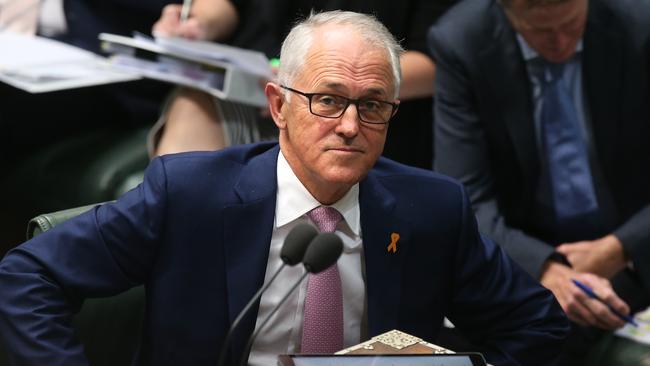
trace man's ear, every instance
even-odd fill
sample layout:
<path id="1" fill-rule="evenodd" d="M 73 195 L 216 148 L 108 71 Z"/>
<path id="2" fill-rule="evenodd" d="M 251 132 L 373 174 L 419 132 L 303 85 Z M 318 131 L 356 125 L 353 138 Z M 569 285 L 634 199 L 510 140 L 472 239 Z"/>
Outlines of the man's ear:
<path id="1" fill-rule="evenodd" d="M 265 89 L 265 93 L 269 106 L 270 113 L 276 125 L 280 129 L 284 129 L 286 126 L 286 122 L 284 117 L 282 113 L 282 106 L 284 105 L 285 101 L 283 93 L 280 87 L 276 84 L 272 82 L 267 82 Z"/>

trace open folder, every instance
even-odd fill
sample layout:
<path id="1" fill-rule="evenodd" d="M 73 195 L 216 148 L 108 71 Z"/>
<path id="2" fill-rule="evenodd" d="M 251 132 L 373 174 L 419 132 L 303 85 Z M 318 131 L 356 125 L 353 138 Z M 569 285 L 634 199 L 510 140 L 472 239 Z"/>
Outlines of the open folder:
<path id="1" fill-rule="evenodd" d="M 267 105 L 261 82 L 273 78 L 268 59 L 262 53 L 214 43 L 174 38 L 152 38 L 141 36 L 128 37 L 103 33 L 99 36 L 103 50 L 112 55 L 109 59 L 112 66 L 123 70 L 133 72 L 145 77 L 173 83 L 202 90 L 220 99 L 261 107 Z"/>

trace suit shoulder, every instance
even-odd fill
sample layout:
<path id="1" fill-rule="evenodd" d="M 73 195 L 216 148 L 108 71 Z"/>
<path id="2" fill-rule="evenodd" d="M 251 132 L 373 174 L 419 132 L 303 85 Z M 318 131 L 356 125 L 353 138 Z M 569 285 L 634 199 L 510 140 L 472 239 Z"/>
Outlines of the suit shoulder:
<path id="1" fill-rule="evenodd" d="M 630 36 L 647 37 L 650 32 L 650 2 L 646 1 L 630 0 L 599 0 L 598 5 L 603 6 L 608 9 L 616 20 L 620 27 L 627 29 Z"/>
<path id="2" fill-rule="evenodd" d="M 215 151 L 186 152 L 166 155 L 159 157 L 162 163 L 167 171 L 173 170 L 182 172 L 199 168 L 208 168 L 212 169 L 229 165 L 246 165 L 252 160 L 277 146 L 277 143 L 256 143 L 230 147 Z"/>
<path id="3" fill-rule="evenodd" d="M 221 189 L 225 190 L 234 186 L 243 172 L 250 166 L 256 165 L 271 166 L 277 159 L 277 143 L 258 143 L 256 144 L 242 145 L 211 152 L 189 152 L 165 155 L 153 160 L 145 174 L 145 180 L 157 184 L 163 184 L 170 193 L 174 192 L 192 195 L 198 192 L 207 192 Z"/>
<path id="4" fill-rule="evenodd" d="M 482 37 L 488 32 L 490 28 L 489 23 L 492 16 L 493 6 L 496 6 L 492 0 L 466 0 L 460 2 L 446 12 L 437 22 L 433 24 L 429 30 L 428 37 L 429 42 L 432 47 L 443 45 L 452 45 L 457 48 L 462 48 L 474 44 Z"/>
<path id="5" fill-rule="evenodd" d="M 413 188 L 417 186 L 425 186 L 431 188 L 443 188 L 449 191 L 461 192 L 463 188 L 462 184 L 453 178 L 433 171 L 406 165 L 400 163 L 386 158 L 380 158 L 371 172 L 376 178 L 385 183 L 400 185 Z"/>

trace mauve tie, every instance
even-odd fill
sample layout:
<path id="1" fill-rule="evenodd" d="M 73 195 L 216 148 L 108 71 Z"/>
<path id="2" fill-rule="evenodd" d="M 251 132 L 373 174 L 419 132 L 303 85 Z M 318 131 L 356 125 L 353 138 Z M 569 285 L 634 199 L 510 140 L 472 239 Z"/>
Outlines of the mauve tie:
<path id="1" fill-rule="evenodd" d="M 318 274 L 310 274 L 309 277 L 304 307 L 304 314 L 301 353 L 323 353 L 330 354 L 343 349 L 343 310 L 341 280 L 337 265 L 335 264 Z M 342 215 L 334 208 L 325 206 L 319 206 L 306 214 L 318 227 L 321 232 L 334 232 L 338 223 L 342 219 Z"/>

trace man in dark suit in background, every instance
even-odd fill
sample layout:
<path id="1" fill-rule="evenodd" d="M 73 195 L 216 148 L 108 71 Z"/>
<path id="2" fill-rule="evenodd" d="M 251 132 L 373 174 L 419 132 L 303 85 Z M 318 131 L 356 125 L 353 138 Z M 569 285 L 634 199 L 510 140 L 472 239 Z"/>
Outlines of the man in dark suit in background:
<path id="1" fill-rule="evenodd" d="M 396 111 L 400 78 L 398 45 L 385 27 L 371 16 L 339 11 L 314 15 L 295 27 L 283 45 L 278 83 L 266 85 L 271 114 L 281 132 L 279 142 L 236 147 L 216 152 L 174 154 L 154 159 L 142 184 L 114 203 L 104 204 L 14 249 L 0 263 L 0 332 L 14 361 L 22 365 L 85 365 L 82 347 L 74 341 L 69 317 L 82 298 L 114 294 L 144 282 L 147 292 L 147 307 L 139 365 L 213 365 L 229 325 L 250 297 L 280 265 L 279 250 L 290 229 L 302 222 L 319 221 L 312 212 L 327 212 L 331 229 L 342 239 L 345 249 L 337 265 L 331 267 L 338 295 L 319 296 L 311 280 L 292 296 L 252 347 L 249 364 L 271 365 L 277 353 L 310 352 L 313 340 L 336 341 L 340 349 L 395 328 L 433 341 L 446 315 L 467 332 L 495 365 L 551 365 L 569 326 L 554 297 L 512 262 L 498 246 L 480 237 L 461 184 L 431 172 L 408 167 L 380 157 L 390 119 Z M 301 275 L 300 267 L 283 272 L 233 339 L 232 355 L 238 358 L 255 324 L 268 315 L 290 283 Z M 301 310 L 322 304 L 328 307 L 321 310 L 339 321 L 317 327 L 329 334 L 305 338 L 304 328 L 314 329 L 313 319 Z M 314 295 L 316 304 L 306 301 Z"/>
<path id="2" fill-rule="evenodd" d="M 452 10 L 429 32 L 430 49 L 438 66 L 435 101 L 435 169 L 459 179 L 467 188 L 482 231 L 502 246 L 521 265 L 554 293 L 571 320 L 579 324 L 613 330 L 625 324 L 605 307 L 581 292 L 571 279 L 583 281 L 615 308 L 622 309 L 620 295 L 634 310 L 647 305 L 650 285 L 650 179 L 645 172 L 650 165 L 650 111 L 648 66 L 649 60 L 650 4 L 644 1 L 624 0 L 467 0 Z"/>

